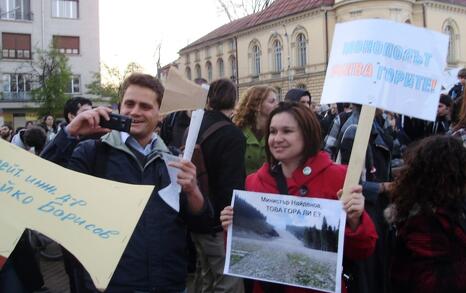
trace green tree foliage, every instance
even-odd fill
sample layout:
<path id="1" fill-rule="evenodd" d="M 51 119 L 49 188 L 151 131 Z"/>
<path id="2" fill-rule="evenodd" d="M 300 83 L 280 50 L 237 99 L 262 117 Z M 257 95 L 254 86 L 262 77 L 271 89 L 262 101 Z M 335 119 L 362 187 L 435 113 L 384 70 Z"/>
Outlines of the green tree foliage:
<path id="1" fill-rule="evenodd" d="M 266 222 L 267 218 L 257 209 L 246 201 L 241 198 L 238 195 L 235 199 L 234 211 L 235 215 L 233 219 L 235 227 L 241 229 L 248 230 L 249 232 L 253 232 L 264 237 L 277 237 L 279 236 L 274 227 Z"/>
<path id="2" fill-rule="evenodd" d="M 35 54 L 35 58 L 32 64 L 35 87 L 31 92 L 32 99 L 40 105 L 38 111 L 40 115 L 52 114 L 57 116 L 61 116 L 63 112 L 63 107 L 66 101 L 69 97 L 67 93 L 69 91 L 69 87 L 72 75 L 70 67 L 68 64 L 68 58 L 50 45 L 49 49 L 45 50 L 37 49 Z"/>
<path id="3" fill-rule="evenodd" d="M 93 73 L 93 79 L 91 83 L 86 85 L 87 90 L 88 89 L 87 93 L 95 95 L 102 97 L 109 97 L 112 103 L 118 103 L 119 97 L 120 88 L 122 84 L 126 77 L 135 72 L 142 72 L 143 70 L 142 66 L 134 62 L 130 62 L 122 73 L 117 67 L 112 67 L 103 63 L 102 68 L 102 73 L 99 72 Z M 101 78 L 103 74 L 104 78 Z"/>
<path id="4" fill-rule="evenodd" d="M 337 252 L 338 248 L 338 229 L 329 225 L 328 224 L 326 217 L 324 217 L 321 229 L 319 229 L 315 226 L 310 227 L 306 227 L 289 225 L 286 226 L 286 230 L 292 233 L 297 238 L 303 241 L 304 245 L 309 248 L 320 250 L 333 252 Z"/>

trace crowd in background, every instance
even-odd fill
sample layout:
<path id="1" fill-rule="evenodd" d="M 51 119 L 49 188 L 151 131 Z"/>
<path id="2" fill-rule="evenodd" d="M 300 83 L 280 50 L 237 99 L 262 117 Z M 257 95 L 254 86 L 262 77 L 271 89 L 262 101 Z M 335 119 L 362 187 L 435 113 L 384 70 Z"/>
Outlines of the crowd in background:
<path id="1" fill-rule="evenodd" d="M 372 125 L 360 186 L 353 187 L 350 198 L 343 203 L 348 216 L 345 237 L 343 292 L 466 292 L 466 94 L 466 68 L 458 71 L 458 84 L 440 96 L 436 120 L 431 122 L 377 109 Z M 361 105 L 346 103 L 326 105 L 317 105 L 308 91 L 301 89 L 291 89 L 281 103 L 274 88 L 266 86 L 251 86 L 237 102 L 236 85 L 224 78 L 211 83 L 198 142 L 208 178 L 207 188 L 200 190 L 204 199 L 202 211 L 212 216 L 197 218 L 189 213 L 183 216 L 188 233 L 179 232 L 175 238 L 184 235 L 189 257 L 184 260 L 173 258 L 179 266 L 187 265 L 194 278 L 188 282 L 188 292 L 314 292 L 308 290 L 227 276 L 222 273 L 225 260 L 225 229 L 233 220 L 233 209 L 229 207 L 233 189 L 337 199 L 345 176 L 358 124 Z M 122 94 L 123 114 L 132 117 L 138 128 L 150 127 L 137 133 L 132 129 L 125 143 L 129 147 L 124 156 L 111 148 L 110 154 L 122 162 L 137 160 L 141 166 L 149 166 L 158 159 L 157 152 L 181 153 L 192 111 L 179 111 L 157 119 L 144 116 L 144 109 L 136 109 L 146 93 L 155 93 L 157 113 L 163 96 L 163 87 L 149 77 L 141 76 L 129 81 Z M 113 132 L 109 134 L 94 132 L 84 138 L 80 135 L 73 148 L 61 153 L 60 142 L 81 133 L 72 126 L 84 127 L 84 115 L 106 118 L 106 110 L 94 109 L 90 100 L 76 96 L 65 105 L 63 123 L 57 124 L 53 115 L 45 115 L 39 124 L 31 121 L 15 131 L 7 124 L 0 128 L 1 138 L 65 167 L 73 165 L 78 142 L 97 153 L 100 146 L 90 146 L 96 137 L 122 134 Z M 133 272 L 117 270 L 108 292 L 185 292 L 183 269 L 171 268 L 172 264 L 160 271 L 160 256 L 149 253 L 146 258 L 156 261 L 141 275 L 148 280 L 139 280 L 137 264 Z M 43 286 L 39 270 L 25 277 L 24 266 L 32 268 L 31 262 L 34 258 L 24 241 L 19 246 L 0 274 L 0 292 L 31 292 Z M 64 250 L 66 267 L 72 292 L 96 292 L 89 283 L 85 270 L 73 255 Z M 127 259 L 142 257 L 129 251 L 148 238 L 157 243 L 169 240 L 154 238 L 146 226 L 138 228 L 136 243 L 130 243 L 119 266 L 132 265 Z M 125 170 L 111 172 L 106 169 L 102 178 L 120 178 L 127 175 Z M 20 286 L 8 287 L 11 278 L 6 273 L 7 269 L 16 272 Z M 190 184 L 183 185 L 183 191 L 193 197 L 198 194 Z M 169 254 L 174 252 L 165 243 L 153 245 Z M 150 209 L 172 215 L 156 203 Z M 142 135 L 148 136 L 147 145 L 138 138 Z M 174 272 L 178 279 L 166 276 L 167 272 Z M 198 174 L 194 182 L 200 181 L 199 167 L 196 163 Z M 164 172 L 159 165 L 152 172 Z"/>

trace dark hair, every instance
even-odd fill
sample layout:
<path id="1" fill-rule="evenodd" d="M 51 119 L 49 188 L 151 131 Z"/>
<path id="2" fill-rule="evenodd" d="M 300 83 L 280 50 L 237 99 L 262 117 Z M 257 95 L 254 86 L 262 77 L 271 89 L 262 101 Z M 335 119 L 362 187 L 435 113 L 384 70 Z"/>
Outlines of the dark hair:
<path id="1" fill-rule="evenodd" d="M 396 212 L 395 221 L 399 222 L 407 219 L 412 211 L 418 208 L 420 213 L 429 215 L 433 213 L 436 208 L 446 208 L 453 219 L 460 219 L 463 205 L 466 199 L 466 150 L 459 139 L 449 136 L 441 136 L 437 135 L 426 138 L 417 142 L 414 146 L 409 148 L 406 154 L 405 161 L 405 167 L 395 181 L 394 186 L 391 192 L 395 206 Z"/>
<path id="2" fill-rule="evenodd" d="M 454 127 L 453 126 L 453 131 L 455 131 L 461 128 L 466 128 L 466 91 L 464 91 L 463 94 L 462 98 L 457 101 L 459 102 L 454 103 L 454 108 L 460 108 L 455 110 L 459 112 L 458 116 L 458 120 Z"/>
<path id="3" fill-rule="evenodd" d="M 40 153 L 44 147 L 46 143 L 47 136 L 43 128 L 38 126 L 34 126 L 29 129 L 25 129 L 22 134 L 21 137 L 24 144 L 30 147 L 34 147 L 36 155 Z"/>
<path id="4" fill-rule="evenodd" d="M 439 103 L 443 104 L 448 107 L 450 107 L 452 104 L 452 100 L 450 96 L 446 94 L 441 94 L 440 96 Z"/>
<path id="5" fill-rule="evenodd" d="M 156 97 L 159 108 L 162 102 L 164 92 L 164 88 L 160 81 L 156 78 L 150 75 L 141 73 L 133 73 L 127 77 L 124 81 L 121 87 L 120 92 L 120 104 L 122 101 L 126 91 L 131 85 L 135 85 L 146 88 L 150 89 L 156 93 Z"/>
<path id="6" fill-rule="evenodd" d="M 67 100 L 64 106 L 64 110 L 63 115 L 67 123 L 71 122 L 70 121 L 68 117 L 68 114 L 76 115 L 81 106 L 85 105 L 89 105 L 92 106 L 92 103 L 90 99 L 84 97 L 78 96 Z"/>
<path id="7" fill-rule="evenodd" d="M 294 102 L 299 102 L 302 96 L 309 96 L 310 100 L 310 102 L 312 101 L 312 97 L 309 91 L 303 90 L 305 89 L 293 88 L 288 91 L 285 96 L 285 101 Z"/>
<path id="8" fill-rule="evenodd" d="M 463 68 L 459 70 L 457 76 L 459 78 L 466 78 L 466 68 Z"/>
<path id="9" fill-rule="evenodd" d="M 229 110 L 234 108 L 236 102 L 237 96 L 236 86 L 231 80 L 223 78 L 213 81 L 210 85 L 207 97 L 208 99 L 208 106 L 212 109 L 217 111 L 224 110 Z"/>
<path id="10" fill-rule="evenodd" d="M 300 103 L 292 102 L 280 102 L 277 108 L 272 111 L 268 119 L 267 124 L 265 138 L 266 143 L 265 147 L 267 159 L 272 166 L 278 163 L 271 153 L 268 143 L 268 141 L 270 134 L 270 127 L 272 118 L 276 115 L 282 113 L 289 113 L 296 120 L 302 134 L 304 143 L 303 158 L 302 164 L 304 164 L 307 159 L 317 154 L 321 148 L 322 144 L 321 129 L 319 121 L 314 113 L 311 109 Z"/>

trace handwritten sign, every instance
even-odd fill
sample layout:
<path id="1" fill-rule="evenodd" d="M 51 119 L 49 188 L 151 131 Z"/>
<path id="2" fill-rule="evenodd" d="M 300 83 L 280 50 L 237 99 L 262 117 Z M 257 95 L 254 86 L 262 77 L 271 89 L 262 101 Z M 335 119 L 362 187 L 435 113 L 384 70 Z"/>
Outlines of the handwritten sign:
<path id="1" fill-rule="evenodd" d="M 406 24 L 378 19 L 366 19 L 337 24 L 335 31 L 322 97 L 321 103 L 350 102 L 373 106 L 427 120 L 435 120 L 447 54 L 448 44 L 448 36 L 440 33 Z"/>
<path id="2" fill-rule="evenodd" d="M 324 199 L 307 198 L 292 196 L 234 190 L 232 201 L 234 212 L 233 224 L 229 227 L 227 239 L 227 252 L 224 273 L 236 276 L 254 279 L 329 292 L 341 292 L 341 273 L 343 254 L 343 248 L 346 214 L 343 209 L 341 201 Z"/>
<path id="3" fill-rule="evenodd" d="M 90 274 L 97 288 L 105 289 L 109 282 L 154 187 L 148 186 L 124 184 L 74 172 L 42 159 L 0 139 L 0 230 L 3 234 L 0 238 L 0 255 L 8 257 L 25 228 L 35 229 L 61 244 L 78 258 Z"/>

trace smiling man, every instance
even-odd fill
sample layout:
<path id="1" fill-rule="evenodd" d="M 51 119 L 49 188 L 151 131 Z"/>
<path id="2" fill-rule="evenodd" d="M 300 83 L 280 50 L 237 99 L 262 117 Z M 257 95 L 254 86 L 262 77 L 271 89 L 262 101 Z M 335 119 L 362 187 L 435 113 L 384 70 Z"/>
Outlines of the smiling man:
<path id="1" fill-rule="evenodd" d="M 109 119 L 110 109 L 101 107 L 78 114 L 57 137 L 54 142 L 60 147 L 62 153 L 66 153 L 65 149 L 77 144 L 77 137 L 108 132 L 99 140 L 86 140 L 77 146 L 68 162 L 68 167 L 73 170 L 124 183 L 154 185 L 154 189 L 112 278 L 106 292 L 184 292 L 186 276 L 186 259 L 185 255 L 186 237 L 186 223 L 197 217 L 210 219 L 211 214 L 203 197 L 197 186 L 195 165 L 188 161 L 182 161 L 171 165 L 180 169 L 177 182 L 182 186 L 182 192 L 180 198 L 180 213 L 170 208 L 157 193 L 171 182 L 160 153 L 169 151 L 154 131 L 159 119 L 159 108 L 162 100 L 164 88 L 158 80 L 149 75 L 136 73 L 130 76 L 124 81 L 122 88 L 120 113 L 133 118 L 130 133 L 100 128 L 99 123 L 101 119 Z M 97 292 L 86 272 L 84 287 L 91 292 Z"/>

